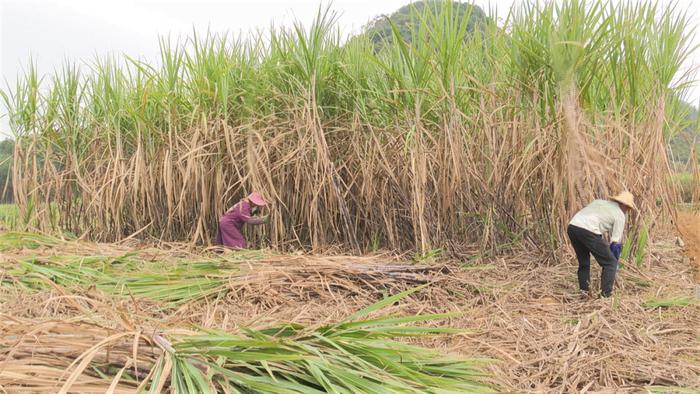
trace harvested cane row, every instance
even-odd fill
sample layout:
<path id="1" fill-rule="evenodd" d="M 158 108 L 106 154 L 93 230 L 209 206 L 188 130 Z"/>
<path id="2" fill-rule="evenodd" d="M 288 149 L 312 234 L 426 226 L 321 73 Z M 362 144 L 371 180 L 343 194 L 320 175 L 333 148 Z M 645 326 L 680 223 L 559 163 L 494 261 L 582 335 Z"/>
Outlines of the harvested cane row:
<path id="1" fill-rule="evenodd" d="M 481 360 L 443 356 L 431 350 L 393 341 L 391 337 L 427 335 L 456 332 L 460 330 L 402 327 L 396 323 L 429 320 L 444 316 L 426 316 L 359 320 L 364 315 L 383 306 L 378 303 L 337 323 L 315 327 L 285 324 L 263 330 L 242 329 L 235 333 L 211 331 L 201 332 L 170 330 L 168 334 L 126 329 L 120 332 L 78 321 L 71 322 L 6 319 L 0 326 L 0 331 L 4 333 L 0 355 L 5 360 L 0 369 L 0 382 L 4 390 L 28 392 L 121 392 L 146 391 L 157 393 L 167 390 L 178 393 L 249 392 L 282 393 L 317 393 L 328 392 L 351 393 L 431 393 L 492 392 L 487 378 L 480 370 Z M 390 298 L 398 301 L 405 293 Z"/>

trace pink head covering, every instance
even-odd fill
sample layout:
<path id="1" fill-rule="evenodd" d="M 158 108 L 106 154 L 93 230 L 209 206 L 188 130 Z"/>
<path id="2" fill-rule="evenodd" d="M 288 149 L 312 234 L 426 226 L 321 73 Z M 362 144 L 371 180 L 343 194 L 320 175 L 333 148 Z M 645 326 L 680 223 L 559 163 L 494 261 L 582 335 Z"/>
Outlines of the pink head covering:
<path id="1" fill-rule="evenodd" d="M 253 192 L 247 197 L 250 202 L 258 206 L 264 206 L 267 204 L 266 202 L 260 193 L 256 192 Z"/>

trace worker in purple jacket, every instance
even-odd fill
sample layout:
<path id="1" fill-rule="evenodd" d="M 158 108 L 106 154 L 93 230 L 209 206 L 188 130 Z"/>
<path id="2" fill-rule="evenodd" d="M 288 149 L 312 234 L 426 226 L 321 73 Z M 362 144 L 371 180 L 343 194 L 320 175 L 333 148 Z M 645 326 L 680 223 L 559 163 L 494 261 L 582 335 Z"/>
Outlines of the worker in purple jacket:
<path id="1" fill-rule="evenodd" d="M 267 204 L 263 197 L 258 192 L 253 192 L 248 197 L 243 199 L 231 207 L 219 220 L 219 228 L 216 243 L 223 246 L 236 249 L 246 249 L 247 243 L 242 233 L 243 225 L 247 223 L 253 225 L 265 224 L 269 222 L 269 215 L 261 216 L 254 216 L 252 211 L 263 207 Z"/>

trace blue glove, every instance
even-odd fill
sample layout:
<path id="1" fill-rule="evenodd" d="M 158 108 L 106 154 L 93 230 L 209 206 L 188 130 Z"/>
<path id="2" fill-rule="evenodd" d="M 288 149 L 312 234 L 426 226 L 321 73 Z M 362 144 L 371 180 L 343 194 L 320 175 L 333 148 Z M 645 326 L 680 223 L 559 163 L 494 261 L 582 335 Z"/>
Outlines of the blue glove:
<path id="1" fill-rule="evenodd" d="M 615 258 L 619 260 L 623 247 L 624 246 L 620 243 L 614 242 L 610 244 L 610 249 Z"/>

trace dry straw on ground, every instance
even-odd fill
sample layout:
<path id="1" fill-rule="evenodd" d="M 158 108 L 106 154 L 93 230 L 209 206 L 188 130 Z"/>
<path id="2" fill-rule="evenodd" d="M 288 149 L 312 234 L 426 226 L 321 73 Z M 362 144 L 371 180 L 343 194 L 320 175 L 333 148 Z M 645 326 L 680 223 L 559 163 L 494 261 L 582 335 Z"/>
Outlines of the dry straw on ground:
<path id="1" fill-rule="evenodd" d="M 672 387 L 690 388 L 700 386 L 699 306 L 681 297 L 692 293 L 692 272 L 687 260 L 669 243 L 652 244 L 652 252 L 641 268 L 626 266 L 620 274 L 615 299 L 581 299 L 575 288 L 575 266 L 569 254 L 560 263 L 544 264 L 542 258 L 528 254 L 477 261 L 467 266 L 450 264 L 407 264 L 382 256 L 358 258 L 354 257 L 289 256 L 267 255 L 243 262 L 233 254 L 217 258 L 241 263 L 243 267 L 222 286 L 227 290 L 214 297 L 176 305 L 144 299 L 110 295 L 93 288 L 65 288 L 58 286 L 36 292 L 19 291 L 17 287 L 3 285 L 1 295 L 3 314 L 0 384 L 7 385 L 12 376 L 43 371 L 37 385 L 61 385 L 69 375 L 62 373 L 78 355 L 112 334 L 128 331 L 143 333 L 144 348 L 154 332 L 169 332 L 197 327 L 237 330 L 240 326 L 263 327 L 285 321 L 316 325 L 338 321 L 354 311 L 390 294 L 428 282 L 433 284 L 387 309 L 385 313 L 409 314 L 463 311 L 464 315 L 437 321 L 438 326 L 466 328 L 466 333 L 410 341 L 447 352 L 455 352 L 497 360 L 487 366 L 502 389 L 541 392 L 596 392 L 616 389 L 618 393 L 648 391 L 673 392 Z M 197 255 L 175 248 L 169 252 L 152 249 L 135 253 L 141 257 L 177 258 Z M 113 350 L 110 354 L 116 372 L 127 364 L 125 350 Z M 5 253 L 6 262 L 27 258 L 28 251 Z M 81 384 L 105 384 L 105 380 L 91 382 L 89 370 L 76 381 Z M 88 250 L 109 250 L 107 245 L 81 244 Z M 32 251 L 39 254 L 60 254 L 60 248 Z M 134 335 L 123 341 L 122 349 L 131 349 Z M 124 254 L 125 246 L 114 249 L 114 255 Z M 600 271 L 594 270 L 594 287 Z M 96 356 L 109 357 L 102 349 Z M 63 246 L 78 251 L 80 246 Z"/>

